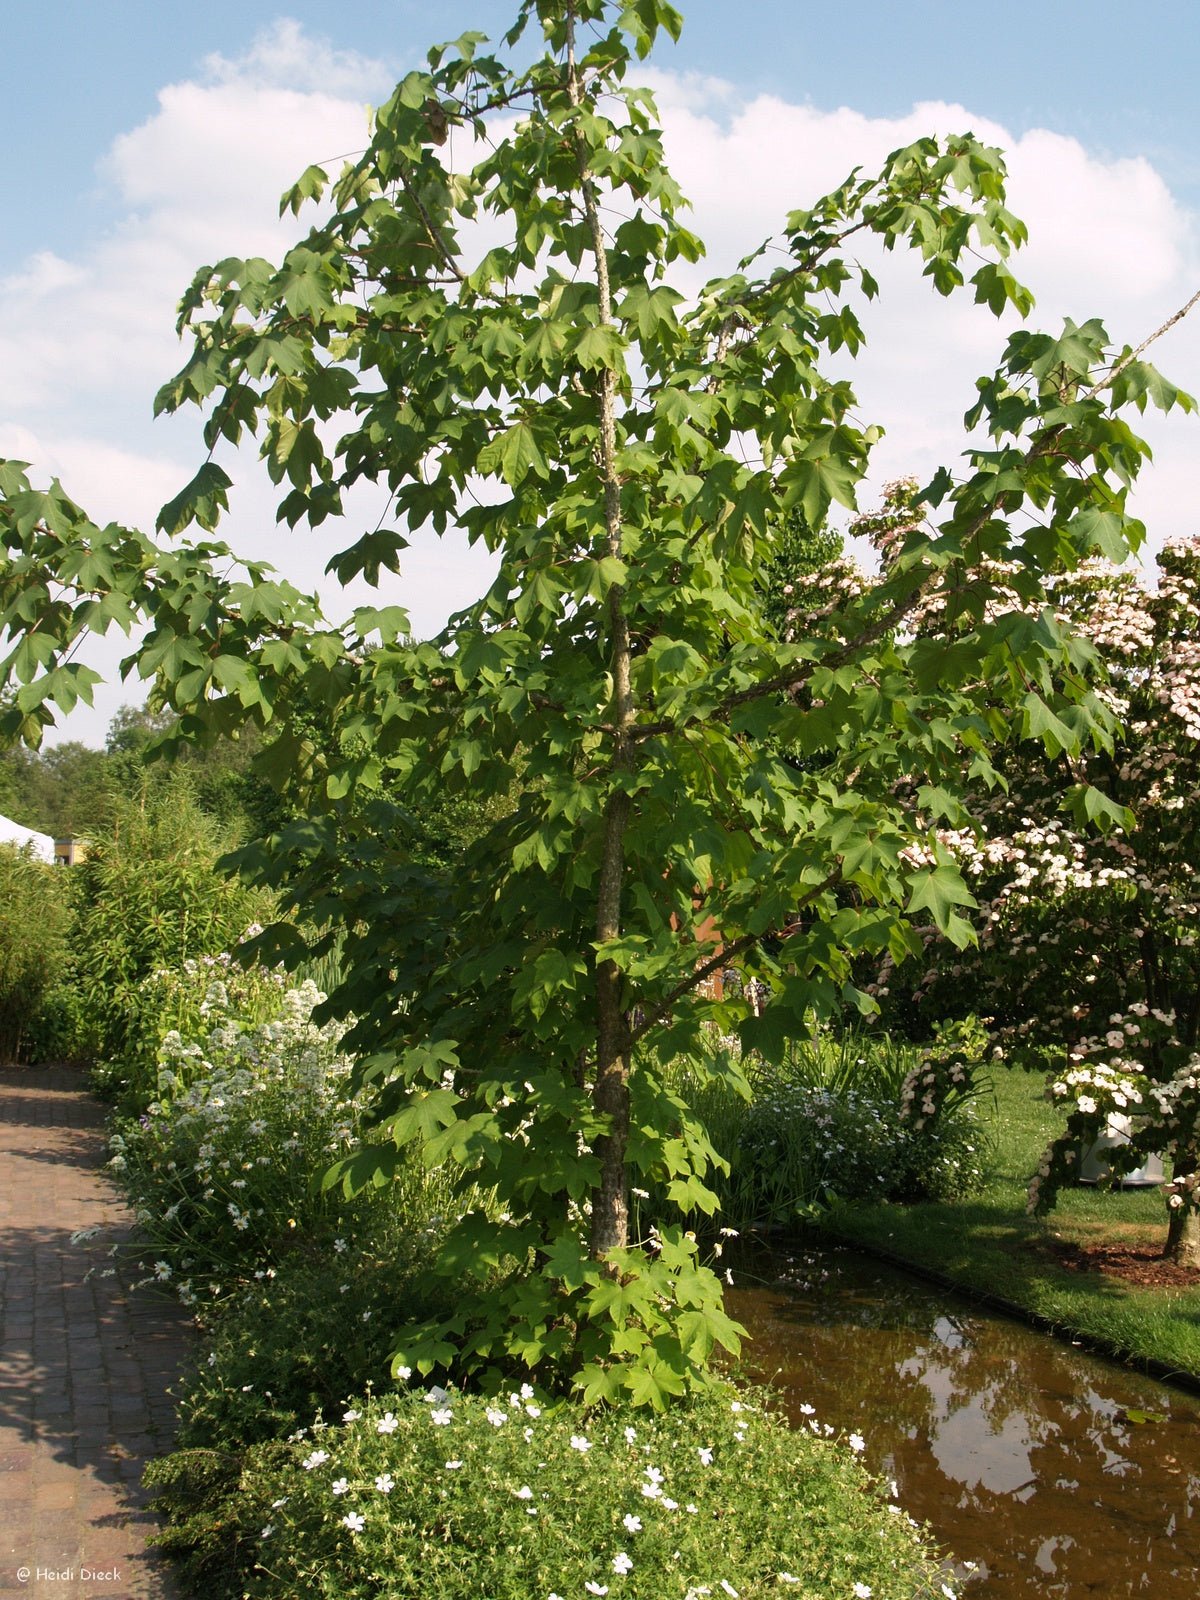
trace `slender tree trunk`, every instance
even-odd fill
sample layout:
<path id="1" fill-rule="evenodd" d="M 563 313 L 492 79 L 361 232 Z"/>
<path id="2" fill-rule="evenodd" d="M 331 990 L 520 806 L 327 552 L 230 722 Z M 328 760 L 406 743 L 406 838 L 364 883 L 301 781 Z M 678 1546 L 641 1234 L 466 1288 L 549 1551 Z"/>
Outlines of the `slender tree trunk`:
<path id="1" fill-rule="evenodd" d="M 1200 1152 L 1196 1148 L 1196 1132 L 1194 1126 L 1191 1134 L 1181 1137 L 1173 1152 L 1172 1167 L 1172 1186 L 1183 1203 L 1170 1206 L 1167 1240 L 1163 1252 L 1164 1258 L 1188 1267 L 1200 1267 L 1200 1193 L 1193 1189 L 1194 1175 L 1200 1162 Z"/>
<path id="2" fill-rule="evenodd" d="M 1183 1205 L 1170 1210 L 1167 1242 L 1164 1248 L 1164 1258 L 1183 1266 L 1200 1267 L 1200 1210 L 1186 1200 Z"/>
<path id="3" fill-rule="evenodd" d="M 629 1086 L 631 1045 L 622 974 L 612 960 L 603 960 L 596 968 L 597 1046 L 593 1107 L 609 1120 L 609 1132 L 596 1141 L 602 1169 L 599 1184 L 592 1194 L 590 1253 L 597 1258 L 628 1243 L 629 1212 L 626 1161 L 629 1127 Z M 630 811 L 629 795 L 618 785 L 633 765 L 630 733 L 634 720 L 631 684 L 631 648 L 623 587 L 614 585 L 608 596 L 613 739 L 612 768 L 615 784 L 604 812 L 602 858 L 597 894 L 596 938 L 599 943 L 619 937 L 621 928 L 625 833 Z M 596 391 L 600 416 L 600 466 L 604 492 L 605 542 L 609 555 L 621 556 L 620 484 L 616 469 L 616 376 L 606 367 L 601 373 Z M 593 182 L 588 174 L 586 149 L 578 144 L 582 198 L 596 264 L 599 319 L 601 326 L 613 324 L 608 258 Z M 582 92 L 574 49 L 574 7 L 568 9 L 568 93 L 573 106 L 581 104 Z"/>

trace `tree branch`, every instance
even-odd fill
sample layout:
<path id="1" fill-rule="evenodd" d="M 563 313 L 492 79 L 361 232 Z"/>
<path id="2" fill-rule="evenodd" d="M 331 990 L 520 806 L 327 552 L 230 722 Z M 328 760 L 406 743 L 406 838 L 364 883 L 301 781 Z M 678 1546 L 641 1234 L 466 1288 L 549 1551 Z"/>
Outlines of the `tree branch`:
<path id="1" fill-rule="evenodd" d="M 459 267 L 441 234 L 416 190 L 407 166 L 402 165 L 400 174 L 403 187 L 408 198 L 417 212 L 432 246 L 454 278 L 460 283 L 465 282 L 465 276 Z"/>
<path id="2" fill-rule="evenodd" d="M 1121 361 L 1103 380 L 1091 389 L 1082 397 L 1085 402 L 1095 398 L 1105 389 L 1109 387 L 1124 370 L 1141 356 L 1145 350 L 1185 317 L 1200 300 L 1200 290 L 1197 290 L 1188 301 Z"/>
<path id="3" fill-rule="evenodd" d="M 631 1033 L 631 1042 L 635 1042 L 667 1017 L 678 1000 L 694 990 L 714 972 L 725 966 L 763 939 L 770 937 L 785 939 L 800 929 L 802 924 L 798 917 L 781 929 L 745 935 L 720 949 L 714 956 L 694 969 L 687 979 L 680 982 L 643 1020 Z M 795 910 L 800 910 L 831 888 L 841 879 L 842 865 L 840 860 L 827 877 L 802 897 Z"/>

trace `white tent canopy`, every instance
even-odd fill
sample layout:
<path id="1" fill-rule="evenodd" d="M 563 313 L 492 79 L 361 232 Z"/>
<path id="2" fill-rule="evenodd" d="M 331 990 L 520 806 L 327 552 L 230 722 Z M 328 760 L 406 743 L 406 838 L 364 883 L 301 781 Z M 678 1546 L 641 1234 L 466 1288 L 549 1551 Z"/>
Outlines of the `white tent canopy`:
<path id="1" fill-rule="evenodd" d="M 21 826 L 0 814 L 0 845 L 11 845 L 20 850 L 28 847 L 34 858 L 51 864 L 55 862 L 54 840 L 49 836 Z"/>

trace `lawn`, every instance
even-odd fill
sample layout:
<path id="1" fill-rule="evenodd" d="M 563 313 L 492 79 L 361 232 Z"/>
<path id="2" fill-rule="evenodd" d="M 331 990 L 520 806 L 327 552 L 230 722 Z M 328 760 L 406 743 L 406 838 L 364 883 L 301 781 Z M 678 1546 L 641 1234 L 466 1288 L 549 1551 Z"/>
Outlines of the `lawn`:
<path id="1" fill-rule="evenodd" d="M 1150 1369 L 1200 1382 L 1200 1283 L 1145 1286 L 1094 1265 L 1080 1266 L 1081 1258 L 1101 1246 L 1126 1251 L 1159 1250 L 1166 1234 L 1166 1207 L 1158 1190 L 1111 1190 L 1080 1187 L 1062 1192 L 1056 1210 L 1042 1220 L 1025 1215 L 1026 1184 L 1046 1143 L 1058 1129 L 1055 1112 L 1042 1096 L 1042 1076 L 1000 1066 L 992 1070 L 994 1095 L 984 1102 L 983 1118 L 990 1146 L 984 1187 L 968 1199 L 943 1203 L 854 1205 L 837 1208 L 826 1229 L 845 1242 L 876 1249 L 973 1290 L 1010 1303 L 1068 1333 L 1094 1343 Z"/>

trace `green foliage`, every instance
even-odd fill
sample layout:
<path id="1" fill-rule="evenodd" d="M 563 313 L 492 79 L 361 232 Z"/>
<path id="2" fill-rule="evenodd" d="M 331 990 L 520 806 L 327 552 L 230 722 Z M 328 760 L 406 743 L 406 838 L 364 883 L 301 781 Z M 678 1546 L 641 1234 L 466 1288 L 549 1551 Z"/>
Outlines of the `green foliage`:
<path id="1" fill-rule="evenodd" d="M 957 1029 L 935 1048 L 923 1051 L 862 1030 L 819 1030 L 792 1042 L 782 1065 L 750 1060 L 743 1065 L 749 1091 L 745 1097 L 731 1086 L 743 1069 L 697 1073 L 692 1063 L 681 1068 L 675 1088 L 696 1115 L 728 1166 L 712 1182 L 721 1204 L 715 1216 L 673 1202 L 661 1183 L 641 1195 L 635 1211 L 643 1227 L 681 1219 L 719 1255 L 724 1232 L 791 1227 L 846 1202 L 965 1195 L 979 1186 L 986 1144 L 974 1102 L 987 1091 L 978 1071 L 987 1033 L 977 1025 L 965 1051 Z M 719 1059 L 740 1058 L 737 1038 L 711 1039 L 710 1050 Z"/>
<path id="2" fill-rule="evenodd" d="M 110 1091 L 115 1084 L 123 1087 L 122 1110 L 126 1115 L 141 1116 L 162 1091 L 161 1070 L 173 1064 L 167 1058 L 185 1040 L 190 1047 L 202 1047 L 214 1028 L 231 1022 L 244 1031 L 280 1018 L 288 985 L 281 970 L 239 964 L 228 951 L 182 961 L 178 967 L 157 968 L 140 981 L 120 1062 L 98 1062 L 92 1070 L 92 1088 Z"/>
<path id="3" fill-rule="evenodd" d="M 223 841 L 210 819 L 199 810 L 184 774 L 145 788 L 138 799 L 117 803 L 109 835 L 94 840 L 85 861 L 73 870 L 78 903 L 72 974 L 82 1009 L 84 1040 L 92 1052 L 122 1063 L 128 1055 L 130 1072 L 151 1053 L 159 1025 L 154 992 L 142 990 L 142 981 L 158 970 L 229 948 L 270 902 L 232 881 L 215 867 Z"/>
<path id="4" fill-rule="evenodd" d="M 860 233 L 912 255 L 941 295 L 970 284 L 994 311 L 1031 302 L 1004 262 L 1025 231 L 1006 209 L 1001 155 L 968 136 L 918 140 L 784 220 L 781 235 L 688 301 L 670 280 L 703 253 L 664 161 L 653 98 L 627 81 L 631 65 L 680 20 L 661 0 L 548 0 L 522 9 L 507 44 L 540 22 L 545 52 L 514 68 L 473 35 L 432 53 L 375 114 L 367 148 L 334 179 L 309 169 L 284 204 L 325 193 L 323 219 L 279 263 L 231 258 L 200 270 L 180 306 L 191 353 L 157 408 L 203 407 L 208 460 L 159 517 L 165 534 L 216 527 L 231 483 L 210 453 L 255 435 L 287 524 L 336 525 L 347 492 L 366 481 L 387 489 L 396 527 L 332 542 L 328 572 L 381 582 L 414 530 L 459 528 L 498 557 L 496 582 L 433 642 L 413 642 L 400 607 L 363 608 L 336 625 L 287 583 L 214 542 L 167 542 L 90 522 L 58 485 L 36 490 L 15 462 L 0 467 L 0 626 L 13 640 L 0 672 L 14 690 L 0 729 L 36 742 L 54 711 L 90 689 L 70 650 L 81 631 L 146 623 L 129 665 L 180 718 L 179 739 L 200 744 L 252 724 L 262 738 L 254 768 L 280 790 L 286 824 L 239 858 L 329 949 L 340 927 L 346 976 L 329 1005 L 354 1023 L 355 1087 L 371 1094 L 374 1131 L 337 1169 L 348 1190 L 387 1184 L 413 1154 L 450 1174 L 465 1200 L 439 1262 L 463 1296 L 457 1316 L 403 1341 L 413 1365 L 449 1363 L 480 1380 L 513 1365 L 597 1399 L 623 1395 L 657 1406 L 704 1383 L 713 1348 L 737 1346 L 715 1279 L 682 1233 L 664 1228 L 655 1253 L 629 1239 L 630 1187 L 663 1184 L 676 1203 L 711 1210 L 722 1162 L 699 1120 L 670 1085 L 675 1061 L 700 1060 L 710 1024 L 776 1063 L 807 1016 L 870 1004 L 852 980 L 856 960 L 912 949 L 924 924 L 963 945 L 970 902 L 952 854 L 897 795 L 913 773 L 953 811 L 971 780 L 1000 782 L 990 752 L 1018 713 L 1027 736 L 1077 747 L 1111 732 L 1068 631 L 1043 604 L 1048 580 L 1103 539 L 1114 550 L 1141 538 L 1124 500 L 1145 453 L 1117 406 L 1192 402 L 1144 373 L 1134 385 L 1099 322 L 1069 323 L 1061 338 L 1019 329 L 977 391 L 963 468 L 939 473 L 921 497 L 930 510 L 877 579 L 814 611 L 783 641 L 763 592 L 791 515 L 820 539 L 833 506 L 851 508 L 880 430 L 859 425 L 851 386 L 824 370 L 829 356 L 864 342 L 854 297 L 878 287 L 842 244 Z M 486 823 L 447 870 L 418 859 L 423 821 L 469 794 Z M 702 981 L 716 964 L 737 965 L 770 992 L 765 1009 L 707 994 Z M 262 935 L 261 951 L 301 959 L 305 936 L 284 919 Z M 944 622 L 914 637 L 905 624 L 919 606 Z M 468 172 L 446 164 L 467 149 L 479 158 Z"/>
<path id="5" fill-rule="evenodd" d="M 441 1290 L 429 1272 L 443 1220 L 433 1208 L 442 1197 L 435 1182 L 425 1191 L 410 1181 L 401 1207 L 393 1193 L 373 1193 L 354 1206 L 342 1206 L 331 1230 L 295 1237 L 292 1248 L 275 1256 L 276 1266 L 255 1267 L 249 1282 L 208 1317 L 204 1359 L 179 1381 L 179 1443 L 184 1448 L 218 1448 L 231 1452 L 289 1434 L 320 1411 L 333 1416 L 346 1395 L 369 1387 L 387 1388 L 396 1327 L 453 1310 L 453 1297 Z"/>
<path id="6" fill-rule="evenodd" d="M 740 1179 L 739 1199 L 754 1220 L 782 1227 L 843 1202 L 948 1198 L 965 1195 L 980 1186 L 985 1140 L 972 1102 L 982 1093 L 973 1071 L 955 1058 L 954 1066 L 883 1039 L 851 1032 L 836 1040 L 821 1035 L 796 1045 L 786 1066 L 755 1085 L 755 1098 L 741 1134 L 736 1161 Z"/>
<path id="7" fill-rule="evenodd" d="M 763 1407 L 763 1397 L 720 1387 L 663 1416 L 616 1407 L 584 1415 L 574 1404 L 552 1404 L 529 1388 L 485 1398 L 455 1391 L 397 1392 L 354 1402 L 340 1419 L 291 1444 L 254 1446 L 236 1461 L 209 1451 L 180 1452 L 152 1469 L 151 1480 L 174 1525 L 162 1542 L 189 1559 L 191 1587 L 221 1600 L 305 1592 L 347 1600 L 436 1595 L 447 1600 L 511 1600 L 605 1592 L 649 1599 L 731 1592 L 749 1600 L 783 1593 L 809 1600 L 869 1591 L 892 1600 L 926 1600 L 944 1579 L 909 1521 L 870 1501 L 868 1476 L 840 1444 L 793 1431 Z"/>
<path id="8" fill-rule="evenodd" d="M 799 511 L 794 509 L 780 517 L 771 556 L 762 580 L 765 616 L 781 639 L 794 640 L 804 625 L 804 613 L 819 604 L 813 591 L 797 585 L 796 580 L 818 574 L 841 557 L 843 548 L 842 537 L 827 527 L 815 532 L 808 525 Z"/>
<path id="9" fill-rule="evenodd" d="M 21 824 L 56 838 L 81 837 L 104 825 L 110 811 L 110 784 L 105 754 L 74 741 L 67 741 L 41 753 L 19 748 L 0 751 L 0 784 L 5 797 L 0 810 Z"/>
<path id="10" fill-rule="evenodd" d="M 47 1048 L 56 1042 L 48 1013 L 67 965 L 71 909 L 67 876 L 53 865 L 33 859 L 31 854 L 0 844 L 0 1062 L 47 1059 Z"/>

